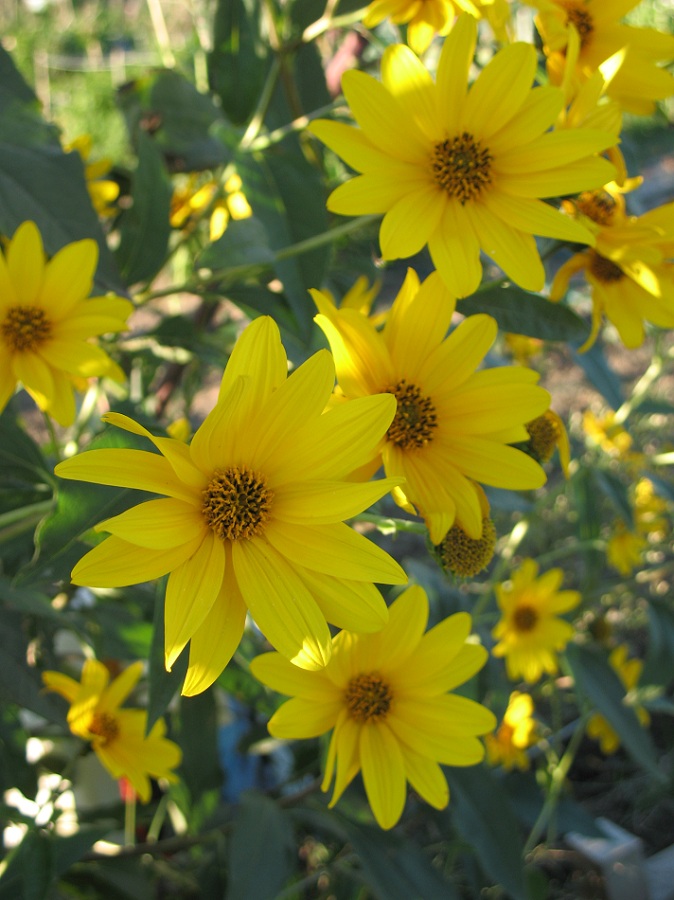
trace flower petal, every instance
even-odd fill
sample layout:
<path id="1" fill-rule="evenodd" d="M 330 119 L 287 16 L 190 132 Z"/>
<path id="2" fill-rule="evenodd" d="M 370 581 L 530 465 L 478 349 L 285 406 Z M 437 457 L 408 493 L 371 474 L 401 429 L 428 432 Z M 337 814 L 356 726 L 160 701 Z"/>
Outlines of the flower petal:
<path id="1" fill-rule="evenodd" d="M 360 735 L 360 757 L 364 784 L 369 803 L 376 819 L 381 828 L 390 829 L 398 822 L 404 808 L 406 797 L 406 781 L 404 761 L 400 746 L 394 735 L 384 723 L 362 727 Z"/>
<path id="2" fill-rule="evenodd" d="M 147 501 L 132 508 L 119 515 L 103 521 L 95 527 L 96 531 L 106 531 L 132 544 L 153 549 L 169 549 L 197 539 L 200 535 L 205 537 L 210 533 L 201 513 L 195 506 L 176 499 L 160 499 Z"/>
<path id="3" fill-rule="evenodd" d="M 179 566 L 195 552 L 202 540 L 202 536 L 177 548 L 170 548 L 166 550 L 151 550 L 131 544 L 112 535 L 86 554 L 74 567 L 71 577 L 74 584 L 96 587 L 121 587 L 153 580 L 162 576 Z"/>

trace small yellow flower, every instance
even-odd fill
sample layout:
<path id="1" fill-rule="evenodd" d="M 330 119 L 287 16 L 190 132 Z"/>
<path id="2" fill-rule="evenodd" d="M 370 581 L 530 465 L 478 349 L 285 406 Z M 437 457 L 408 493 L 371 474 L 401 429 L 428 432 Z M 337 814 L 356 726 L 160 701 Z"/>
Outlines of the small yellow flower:
<path id="1" fill-rule="evenodd" d="M 114 215 L 116 211 L 114 204 L 118 197 L 120 190 L 117 182 L 103 177 L 112 169 L 112 162 L 107 159 L 101 159 L 95 162 L 89 162 L 92 148 L 92 138 L 88 135 L 81 135 L 63 147 L 66 152 L 76 151 L 82 159 L 87 189 L 91 199 L 93 207 L 99 216 L 108 217 Z"/>
<path id="2" fill-rule="evenodd" d="M 583 416 L 583 429 L 590 440 L 601 448 L 608 455 L 620 458 L 626 458 L 630 451 L 633 441 L 631 436 L 620 424 L 615 422 L 614 413 L 610 412 L 598 418 L 591 410 L 586 410 Z"/>
<path id="3" fill-rule="evenodd" d="M 569 25 L 573 26 L 579 37 L 580 47 L 574 74 L 579 83 L 586 81 L 610 57 L 623 48 L 627 49 L 625 61 L 607 89 L 608 95 L 617 99 L 625 110 L 638 115 L 649 115 L 653 113 L 656 100 L 663 99 L 674 93 L 674 77 L 663 68 L 656 65 L 658 61 L 668 61 L 674 58 L 674 36 L 649 28 L 638 28 L 619 23 L 624 15 L 637 5 L 638 0 L 527 0 L 528 5 L 536 7 L 539 11 L 535 21 L 543 42 L 549 76 L 554 85 L 561 82 L 568 42 Z"/>
<path id="4" fill-rule="evenodd" d="M 146 736 L 147 712 L 140 709 L 120 709 L 121 705 L 134 688 L 142 674 L 143 664 L 139 662 L 133 664 L 111 682 L 109 670 L 97 660 L 86 660 L 79 682 L 57 671 L 45 671 L 42 676 L 46 688 L 63 696 L 70 704 L 67 720 L 72 733 L 88 741 L 101 762 L 115 779 L 125 778 L 130 782 L 142 802 L 148 802 L 151 797 L 150 777 L 163 778 L 170 782 L 179 780 L 173 771 L 181 762 L 182 754 L 177 744 L 165 738 L 166 727 L 163 719 L 159 719 Z"/>
<path id="5" fill-rule="evenodd" d="M 477 34 L 477 22 L 469 13 L 460 16 L 443 44 L 435 83 L 422 63 L 408 47 L 399 44 L 388 47 L 382 57 L 382 81 L 359 71 L 346 71 L 341 84 L 359 128 L 326 119 L 313 122 L 309 129 L 360 174 L 338 187 L 328 198 L 328 208 L 341 215 L 385 214 L 379 231 L 383 258 L 389 260 L 412 256 L 427 245 L 436 268 L 453 296 L 464 297 L 476 291 L 482 276 L 481 249 L 499 265 L 514 282 L 533 292 L 543 288 L 546 274 L 533 235 L 593 244 L 592 232 L 542 200 L 596 187 L 614 178 L 614 167 L 595 155 L 616 143 L 612 133 L 590 129 L 550 132 L 564 103 L 563 91 L 553 87 L 532 87 L 537 64 L 535 48 L 520 41 L 500 49 L 469 88 L 468 76 L 473 60 Z"/>
<path id="6" fill-rule="evenodd" d="M 395 413 L 395 399 L 386 393 L 341 405 L 324 413 L 335 379 L 334 361 L 326 350 L 320 350 L 288 377 L 288 363 L 277 326 L 270 317 L 260 317 L 246 328 L 236 344 L 223 376 L 218 402 L 188 444 L 170 437 L 156 437 L 124 414 L 108 413 L 104 421 L 148 439 L 160 453 L 128 449 L 90 450 L 60 463 L 55 470 L 59 477 L 149 491 L 161 495 L 100 523 L 95 529 L 111 534 L 81 559 L 72 572 L 73 583 L 97 587 L 118 587 L 148 581 L 168 574 L 165 605 L 165 663 L 169 670 L 189 642 L 189 665 L 183 693 L 190 695 L 204 691 L 220 674 L 240 643 L 248 610 L 272 644 L 299 665 L 318 669 L 327 663 L 332 647 L 327 621 L 356 630 L 377 631 L 387 622 L 388 610 L 374 583 L 406 583 L 407 575 L 389 555 L 344 523 L 379 499 L 402 481 L 398 477 L 366 483 L 351 482 L 349 475 L 372 458 Z"/>
<path id="7" fill-rule="evenodd" d="M 533 559 L 525 559 L 519 569 L 513 572 L 511 580 L 496 587 L 496 598 L 503 615 L 491 633 L 499 641 L 491 652 L 497 657 L 505 657 L 508 677 L 513 681 L 521 677 L 530 684 L 536 682 L 544 672 L 555 674 L 558 669 L 557 652 L 562 651 L 575 632 L 572 625 L 557 616 L 579 605 L 581 597 L 579 592 L 571 590 L 560 591 L 563 575 L 562 569 L 551 569 L 538 578 L 538 566 Z"/>
<path id="8" fill-rule="evenodd" d="M 175 189 L 171 202 L 170 223 L 173 228 L 185 228 L 210 208 L 209 237 L 211 241 L 217 240 L 224 234 L 230 219 L 241 220 L 252 216 L 252 211 L 242 190 L 242 179 L 236 174 L 232 174 L 225 182 L 222 188 L 224 192 L 222 196 L 218 196 L 221 190 L 220 185 L 214 178 L 199 186 L 197 175 L 191 175 L 183 186 Z"/>
<path id="9" fill-rule="evenodd" d="M 34 222 L 26 221 L 19 227 L 0 255 L 0 412 L 5 407 L 18 384 L 22 384 L 40 408 L 65 427 L 73 423 L 76 411 L 73 389 L 85 390 L 88 378 L 106 376 L 123 382 L 125 374 L 101 348 L 90 342 L 91 337 L 124 330 L 133 306 L 128 300 L 114 296 L 87 298 L 91 290 L 98 257 L 98 246 L 94 240 L 86 239 L 66 245 L 47 262 L 40 233 Z"/>
<path id="10" fill-rule="evenodd" d="M 630 576 L 635 568 L 641 564 L 643 552 L 647 545 L 647 541 L 642 535 L 628 529 L 623 522 L 619 521 L 615 526 L 613 533 L 607 542 L 606 551 L 607 563 L 624 576 Z"/>
<path id="11" fill-rule="evenodd" d="M 525 366 L 529 365 L 530 361 L 541 353 L 545 344 L 541 339 L 529 337 L 524 335 L 512 333 L 504 333 L 504 339 L 505 343 L 512 356 L 518 364 Z"/>
<path id="12" fill-rule="evenodd" d="M 635 689 L 643 668 L 643 662 L 637 658 L 627 660 L 628 646 L 622 643 L 611 652 L 609 662 L 619 677 L 626 691 L 629 692 Z M 596 713 L 589 719 L 586 729 L 588 736 L 598 741 L 602 752 L 607 755 L 615 753 L 620 744 L 620 739 L 614 729 L 601 714 Z M 648 727 L 650 720 L 649 712 L 638 703 L 633 703 L 632 707 L 642 727 Z"/>
<path id="13" fill-rule="evenodd" d="M 671 524 L 669 506 L 667 500 L 657 494 L 652 481 L 643 476 L 637 483 L 634 490 L 634 503 L 636 530 L 641 534 L 648 535 L 664 536 L 669 530 Z"/>
<path id="14" fill-rule="evenodd" d="M 488 656 L 483 647 L 467 641 L 471 626 L 470 616 L 462 612 L 449 617 L 424 634 L 428 617 L 428 600 L 421 586 L 412 586 L 391 605 L 388 625 L 376 635 L 362 635 L 341 631 L 333 640 L 332 658 L 322 672 L 301 671 L 275 652 L 254 658 L 250 667 L 255 677 L 278 692 L 293 697 L 279 708 L 269 722 L 269 731 L 274 737 L 292 739 L 313 738 L 332 730 L 322 787 L 325 792 L 336 778 L 330 807 L 335 805 L 350 782 L 361 770 L 368 800 L 378 824 L 386 830 L 396 825 L 405 805 L 406 782 L 434 808 L 443 809 L 449 801 L 449 789 L 440 765 L 471 766 L 481 761 L 485 751 L 477 737 L 495 728 L 495 718 L 489 710 L 470 699 L 448 693 L 471 678 L 484 664 Z"/>
<path id="15" fill-rule="evenodd" d="M 407 40 L 411 48 L 419 55 L 423 54 L 431 43 L 435 35 L 446 36 L 451 29 L 456 16 L 461 12 L 466 12 L 476 17 L 481 16 L 476 6 L 471 0 L 372 0 L 363 19 L 363 24 L 368 28 L 372 28 L 388 18 L 393 24 L 407 24 Z"/>
<path id="16" fill-rule="evenodd" d="M 526 749 L 535 743 L 537 726 L 533 718 L 534 704 L 530 695 L 514 691 L 510 696 L 508 706 L 501 723 L 495 733 L 485 736 L 486 757 L 489 764 L 493 766 L 500 765 L 509 772 L 515 768 L 526 771 L 530 764 Z"/>
<path id="17" fill-rule="evenodd" d="M 456 519 L 471 538 L 481 538 L 483 515 L 477 483 L 516 490 L 541 487 L 546 475 L 534 460 L 508 444 L 527 440 L 525 424 L 549 406 L 549 394 L 535 383 L 539 376 L 531 369 L 507 366 L 481 371 L 475 371 L 496 338 L 497 326 L 492 317 L 481 315 L 470 316 L 445 338 L 456 305 L 436 271 L 421 284 L 414 270 L 410 269 L 381 330 L 376 329 L 371 320 L 351 309 L 337 309 L 324 293 L 311 291 L 320 313 L 315 319 L 329 340 L 334 355 L 339 386 L 347 400 L 387 392 L 397 400 L 396 416 L 373 457 L 375 470 L 380 458 L 388 475 L 404 477 L 407 481 L 393 492 L 394 499 L 404 510 L 424 516 L 433 544 L 439 544 Z"/>

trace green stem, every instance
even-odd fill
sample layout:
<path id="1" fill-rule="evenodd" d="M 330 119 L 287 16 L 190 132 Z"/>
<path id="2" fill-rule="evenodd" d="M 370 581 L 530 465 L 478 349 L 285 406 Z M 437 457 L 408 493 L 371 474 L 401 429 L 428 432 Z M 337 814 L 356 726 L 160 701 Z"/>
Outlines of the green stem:
<path id="1" fill-rule="evenodd" d="M 663 366 L 663 360 L 656 345 L 656 352 L 652 361 L 648 368 L 644 374 L 634 387 L 629 398 L 621 405 L 614 415 L 614 423 L 621 426 L 627 419 L 633 410 L 640 405 L 647 396 L 653 383 L 657 380 L 662 372 Z"/>
<path id="2" fill-rule="evenodd" d="M 54 501 L 51 497 L 49 500 L 42 501 L 10 511 L 0 515 L 0 544 L 29 530 L 39 523 L 42 518 L 54 509 Z"/>
<path id="3" fill-rule="evenodd" d="M 162 795 L 148 830 L 146 839 L 147 843 L 152 843 L 157 841 L 163 824 L 166 818 L 168 802 L 169 802 L 169 794 L 166 793 Z"/>
<path id="4" fill-rule="evenodd" d="M 57 438 L 53 422 L 51 418 L 47 412 L 43 412 L 44 420 L 52 442 L 53 453 L 59 463 L 62 459 L 62 452 L 59 440 Z"/>
<path id="5" fill-rule="evenodd" d="M 266 114 L 274 92 L 281 69 L 281 60 L 279 55 L 274 57 L 256 108 L 250 120 L 240 143 L 240 149 L 245 150 L 249 148 L 261 130 L 264 120 Z"/>
<path id="6" fill-rule="evenodd" d="M 388 534 L 400 531 L 401 532 L 413 533 L 427 535 L 427 526 L 423 523 L 383 516 L 367 512 L 365 512 L 351 518 L 349 522 L 364 522 L 374 524 L 383 534 Z"/>
<path id="7" fill-rule="evenodd" d="M 536 845 L 540 836 L 545 829 L 549 821 L 556 811 L 562 789 L 584 734 L 585 720 L 583 716 L 579 721 L 563 756 L 551 774 L 551 782 L 548 795 L 524 847 L 523 856 L 526 857 Z"/>
<path id="8" fill-rule="evenodd" d="M 604 551 L 606 547 L 606 541 L 599 539 L 586 539 L 588 540 L 577 541 L 567 545 L 552 550 L 537 557 L 537 561 L 540 567 L 546 566 L 553 562 L 573 555 L 577 552 L 589 549 Z"/>

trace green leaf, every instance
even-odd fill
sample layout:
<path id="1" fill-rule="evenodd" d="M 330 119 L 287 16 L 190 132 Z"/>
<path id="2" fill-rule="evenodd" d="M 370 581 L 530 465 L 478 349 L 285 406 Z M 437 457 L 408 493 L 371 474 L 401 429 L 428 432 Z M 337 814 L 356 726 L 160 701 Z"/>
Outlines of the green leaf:
<path id="1" fill-rule="evenodd" d="M 458 301 L 457 311 L 466 316 L 478 313 L 486 313 L 492 316 L 503 331 L 524 335 L 550 341 L 564 341 L 574 344 L 580 344 L 588 338 L 589 330 L 585 322 L 570 309 L 562 304 L 554 303 L 538 295 L 510 285 L 492 287 Z"/>
<path id="2" fill-rule="evenodd" d="M 2 662 L 0 669 L 0 702 L 14 704 L 34 712 L 53 722 L 63 723 L 64 719 L 61 706 L 56 703 L 50 694 L 46 694 L 36 669 L 26 666 L 28 647 L 23 616 L 0 606 L 2 613 L 0 620 L 0 658 Z"/>
<path id="3" fill-rule="evenodd" d="M 602 491 L 610 501 L 626 525 L 630 529 L 634 527 L 634 515 L 632 505 L 630 501 L 627 488 L 623 481 L 611 471 L 604 469 L 595 469 L 593 470 L 596 481 Z"/>
<path id="4" fill-rule="evenodd" d="M 171 673 L 166 671 L 165 666 L 164 617 L 165 608 L 164 599 L 164 586 L 163 581 L 158 583 L 154 608 L 153 630 L 151 647 L 149 657 L 149 694 L 146 733 L 149 733 L 156 721 L 164 714 L 176 692 L 180 690 L 183 684 L 188 664 L 188 654 L 185 650 L 174 663 Z"/>
<path id="5" fill-rule="evenodd" d="M 63 577 L 62 569 L 64 562 L 71 562 L 73 550 L 77 550 L 76 543 L 83 534 L 104 519 L 120 513 L 131 506 L 152 496 L 141 491 L 60 479 L 58 483 L 56 507 L 54 513 L 42 522 L 36 534 L 37 557 L 31 569 L 27 570 L 23 582 L 38 575 L 42 577 L 52 576 L 57 580 Z M 148 450 L 148 440 L 117 428 L 108 427 L 92 440 L 88 449 L 114 448 L 131 448 Z"/>
<path id="6" fill-rule="evenodd" d="M 110 834 L 110 828 L 106 826 L 84 826 L 80 825 L 77 832 L 71 835 L 64 837 L 51 836 L 51 854 L 54 872 L 57 877 L 64 874 L 89 851 L 95 842 Z"/>
<path id="7" fill-rule="evenodd" d="M 566 657 L 573 673 L 577 688 L 606 719 L 619 736 L 623 745 L 636 762 L 660 782 L 664 781 L 664 777 L 658 766 L 654 747 L 649 732 L 642 728 L 633 709 L 624 703 L 625 690 L 618 676 L 609 663 L 605 655 L 595 649 L 574 644 L 568 644 L 566 651 Z"/>
<path id="8" fill-rule="evenodd" d="M 228 852 L 229 876 L 226 900 L 266 900 L 275 896 L 291 874 L 294 849 L 293 833 L 289 819 L 275 802 L 261 794 L 251 791 L 244 794 L 235 818 Z"/>
<path id="9" fill-rule="evenodd" d="M 243 182 L 243 191 L 256 216 L 265 227 L 268 243 L 272 250 L 279 251 L 327 230 L 328 223 L 323 186 L 319 173 L 306 160 L 300 151 L 290 152 L 291 141 L 286 141 L 284 148 L 278 147 L 265 153 L 241 157 L 237 164 L 237 170 Z M 315 309 L 308 290 L 322 284 L 330 252 L 329 246 L 320 246 L 292 256 L 287 256 L 277 260 L 275 270 L 297 322 L 298 332 L 306 341 L 313 328 Z"/>
<path id="10" fill-rule="evenodd" d="M 223 775 L 218 764 L 217 741 L 217 721 L 214 689 L 209 689 L 195 697 L 180 697 L 180 745 L 183 751 L 181 775 L 194 801 L 198 801 L 201 795 L 214 788 L 219 789 L 222 783 Z"/>
<path id="11" fill-rule="evenodd" d="M 129 285 L 152 279 L 165 263 L 170 233 L 169 213 L 173 188 L 164 166 L 162 155 L 155 142 L 141 131 L 138 136 L 138 165 L 132 181 L 131 193 L 132 207 L 121 214 L 119 221 L 120 243 L 116 256 L 121 270 Z"/>
<path id="12" fill-rule="evenodd" d="M 39 112 L 39 103 L 16 70 L 9 55 L 0 46 L 0 208 L 0 233 L 11 236 L 22 222 L 30 219 L 36 223 L 41 233 L 47 254 L 51 256 L 66 244 L 85 238 L 92 238 L 98 243 L 99 259 L 95 280 L 96 289 L 100 294 L 109 291 L 125 295 L 126 290 L 106 241 L 87 191 L 82 160 L 76 152 L 66 154 L 60 146 L 57 129 L 45 123 Z"/>
<path id="13" fill-rule="evenodd" d="M 236 124 L 244 124 L 252 114 L 256 106 L 268 73 L 270 48 L 268 35 L 262 32 L 263 27 L 259 4 L 252 0 L 218 0 L 214 23 L 214 44 L 208 60 L 210 88 L 219 96 L 226 115 Z"/>
<path id="14" fill-rule="evenodd" d="M 211 244 L 200 254 L 195 263 L 195 269 L 208 268 L 213 270 L 244 267 L 257 268 L 268 268 L 274 264 L 275 257 L 267 242 L 267 235 L 264 225 L 253 216 L 247 219 L 230 222 L 225 232 L 218 240 Z"/>
<path id="15" fill-rule="evenodd" d="M 674 612 L 669 601 L 650 598 L 648 608 L 650 639 L 648 651 L 640 679 L 642 685 L 652 684 L 666 686 L 670 685 L 674 677 Z"/>
<path id="16" fill-rule="evenodd" d="M 219 166 L 227 161 L 230 154 L 225 141 L 228 125 L 221 111 L 209 96 L 201 93 L 183 76 L 174 70 L 160 70 L 148 74 L 122 87 L 117 95 L 132 141 L 136 142 L 142 134 L 150 136 L 163 155 L 169 170 L 173 172 L 198 171 Z"/>
<path id="17" fill-rule="evenodd" d="M 618 409 L 624 401 L 623 389 L 619 378 L 608 363 L 604 355 L 602 346 L 598 342 L 585 353 L 574 353 L 573 357 L 575 361 L 584 371 L 589 381 L 602 395 L 614 410 Z"/>
<path id="18" fill-rule="evenodd" d="M 390 832 L 383 833 L 379 828 L 358 825 L 333 812 L 338 821 L 343 827 L 360 861 L 366 882 L 379 900 L 417 900 L 454 900 L 457 896 L 452 886 L 432 865 L 430 861 L 411 840 Z"/>
<path id="19" fill-rule="evenodd" d="M 484 871 L 516 900 L 524 900 L 526 892 L 523 870 L 523 842 L 519 824 L 507 793 L 486 765 L 458 769 L 444 768 L 450 787 L 450 803 L 447 814 L 468 845 L 474 850 Z"/>

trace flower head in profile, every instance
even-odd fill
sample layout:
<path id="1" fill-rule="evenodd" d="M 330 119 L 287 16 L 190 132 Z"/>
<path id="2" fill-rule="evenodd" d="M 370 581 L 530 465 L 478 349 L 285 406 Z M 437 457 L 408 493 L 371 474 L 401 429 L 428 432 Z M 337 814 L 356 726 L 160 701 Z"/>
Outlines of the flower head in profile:
<path id="1" fill-rule="evenodd" d="M 534 706 L 531 695 L 515 691 L 511 693 L 508 705 L 502 721 L 495 732 L 485 736 L 486 757 L 489 764 L 493 766 L 500 765 L 508 772 L 515 768 L 525 771 L 529 768 L 530 762 L 526 751 L 536 740 L 537 725 L 533 718 Z"/>
<path id="2" fill-rule="evenodd" d="M 18 384 L 22 384 L 40 408 L 65 427 L 73 423 L 75 416 L 74 389 L 85 390 L 88 378 L 104 376 L 123 381 L 124 374 L 103 349 L 91 342 L 91 337 L 124 330 L 133 306 L 128 300 L 114 296 L 89 298 L 98 257 L 98 248 L 95 240 L 87 239 L 66 245 L 47 262 L 40 233 L 34 222 L 26 221 L 19 227 L 0 255 L 0 412 L 5 407 Z"/>
<path id="3" fill-rule="evenodd" d="M 630 349 L 642 345 L 645 336 L 644 321 L 663 328 L 674 327 L 674 224 L 674 203 L 665 204 L 638 217 L 626 215 L 624 198 L 618 190 L 604 189 L 583 194 L 574 202 L 565 202 L 564 206 L 574 216 L 596 231 L 596 246 L 575 254 L 557 271 L 551 287 L 550 298 L 556 301 L 564 297 L 572 275 L 582 272 L 591 289 L 593 308 L 591 335 L 580 350 L 586 350 L 596 339 L 604 316 L 615 326 L 624 345 Z"/>
<path id="4" fill-rule="evenodd" d="M 535 683 L 544 672 L 554 675 L 558 669 L 557 653 L 564 649 L 574 632 L 572 625 L 560 618 L 559 614 L 567 612 L 578 605 L 581 598 L 579 592 L 571 590 L 559 590 L 563 577 L 562 569 L 552 569 L 538 577 L 538 566 L 533 559 L 525 559 L 520 567 L 513 573 L 510 581 L 496 587 L 496 597 L 502 616 L 491 634 L 498 642 L 491 652 L 495 657 L 505 657 L 507 674 L 512 681 L 522 678 L 529 683 Z"/>
<path id="5" fill-rule="evenodd" d="M 615 177 L 612 165 L 593 155 L 616 143 L 611 133 L 589 129 L 549 132 L 564 103 L 562 90 L 552 87 L 531 88 L 537 65 L 535 48 L 520 42 L 505 47 L 498 52 L 468 89 L 468 78 L 476 43 L 476 20 L 468 14 L 460 16 L 443 45 L 435 83 L 417 56 L 405 45 L 388 46 L 382 58 L 382 82 L 360 71 L 347 71 L 342 78 L 342 88 L 359 128 L 321 119 L 309 128 L 360 175 L 339 186 L 328 198 L 328 208 L 341 215 L 385 214 L 379 233 L 383 258 L 388 260 L 412 256 L 426 246 L 448 289 L 458 298 L 474 293 L 482 277 L 481 249 L 515 282 L 528 290 L 539 291 L 546 278 L 533 235 L 592 244 L 593 236 L 580 222 L 567 219 L 542 199 L 597 187 Z"/>
<path id="6" fill-rule="evenodd" d="M 638 115 L 649 115 L 653 113 L 656 100 L 664 99 L 674 93 L 674 77 L 656 63 L 674 59 L 674 36 L 660 32 L 652 28 L 639 28 L 626 25 L 620 21 L 640 0 L 525 0 L 529 5 L 537 8 L 536 25 L 541 37 L 547 58 L 548 73 L 553 83 L 560 83 L 565 66 L 569 37 L 569 25 L 577 33 L 580 45 L 574 72 L 576 82 L 580 85 L 590 78 L 608 58 L 625 47 L 625 60 L 608 87 L 608 96 L 617 99 L 625 110 Z"/>
<path id="7" fill-rule="evenodd" d="M 387 607 L 373 583 L 405 583 L 406 575 L 389 555 L 342 522 L 363 511 L 400 482 L 399 478 L 359 484 L 346 478 L 371 458 L 395 414 L 395 400 L 386 393 L 324 411 L 334 384 L 334 364 L 328 351 L 319 351 L 288 377 L 288 362 L 275 322 L 263 316 L 248 326 L 237 343 L 224 372 L 218 402 L 188 443 L 168 437 L 155 437 L 127 416 L 111 413 L 103 419 L 120 428 L 148 438 L 160 453 L 128 449 L 91 449 L 56 466 L 60 477 L 149 491 L 161 495 L 99 524 L 96 529 L 112 535 L 84 556 L 72 571 L 73 583 L 95 587 L 120 587 L 168 575 L 165 605 L 165 651 L 168 670 L 189 642 L 189 665 L 183 694 L 200 693 L 218 677 L 238 646 L 248 610 L 271 643 L 298 665 L 316 669 L 327 664 L 332 646 L 327 621 L 355 630 L 376 631 L 386 623 Z"/>
<path id="8" fill-rule="evenodd" d="M 609 657 L 609 662 L 619 678 L 627 693 L 634 690 L 637 686 L 643 667 L 643 662 L 638 658 L 628 659 L 628 648 L 626 644 L 621 644 L 612 651 Z M 594 713 L 588 721 L 586 729 L 587 735 L 599 742 L 602 753 L 609 755 L 615 753 L 620 745 L 620 738 L 608 721 L 599 713 Z M 644 728 L 648 727 L 650 720 L 649 712 L 637 702 L 631 705 L 640 723 Z"/>
<path id="9" fill-rule="evenodd" d="M 355 776 L 362 771 L 366 794 L 378 824 L 387 830 L 395 825 L 403 812 L 407 782 L 427 802 L 439 810 L 447 805 L 450 791 L 440 765 L 469 766 L 481 762 L 485 751 L 477 737 L 495 728 L 494 714 L 473 700 L 448 693 L 471 678 L 484 664 L 488 656 L 483 647 L 467 641 L 472 623 L 468 613 L 454 614 L 424 634 L 428 617 L 428 600 L 422 588 L 413 585 L 391 605 L 389 622 L 378 634 L 360 635 L 342 631 L 333 640 L 333 653 L 329 664 L 320 672 L 301 671 L 275 652 L 254 658 L 250 667 L 255 677 L 278 692 L 292 697 L 275 712 L 267 726 L 275 738 L 313 738 L 332 730 L 322 787 L 325 792 L 335 780 L 330 806 L 334 806 Z"/>
<path id="10" fill-rule="evenodd" d="M 529 436 L 527 450 L 535 460 L 543 464 L 551 460 L 555 450 L 558 450 L 560 463 L 565 476 L 568 478 L 570 461 L 570 444 L 566 427 L 558 414 L 550 409 L 530 422 L 525 426 Z"/>
<path id="11" fill-rule="evenodd" d="M 387 475 L 404 477 L 407 481 L 392 493 L 398 505 L 425 518 L 433 544 L 439 544 L 456 519 L 471 538 L 480 538 L 483 525 L 483 512 L 478 483 L 513 489 L 538 488 L 545 482 L 544 472 L 536 462 L 508 443 L 528 440 L 525 423 L 546 410 L 550 395 L 536 384 L 537 374 L 528 368 L 506 367 L 482 371 L 475 371 L 497 337 L 496 321 L 485 315 L 470 316 L 445 338 L 456 305 L 436 271 L 421 284 L 411 268 L 392 306 L 383 329 L 379 332 L 370 320 L 354 310 L 336 308 L 322 292 L 311 291 L 320 313 L 315 319 L 331 343 L 339 386 L 347 400 L 388 392 L 396 398 L 397 413 L 373 457 L 373 471 L 383 462 Z"/>
<path id="12" fill-rule="evenodd" d="M 101 762 L 114 778 L 128 780 L 143 803 L 148 802 L 151 796 L 150 777 L 163 778 L 170 782 L 178 781 L 173 771 L 181 762 L 182 755 L 179 746 L 165 737 L 166 727 L 163 719 L 159 719 L 146 736 L 147 712 L 140 709 L 120 708 L 141 677 L 143 666 L 141 662 L 133 663 L 111 682 L 109 670 L 102 663 L 90 659 L 85 662 L 79 682 L 59 672 L 46 670 L 42 675 L 45 686 L 64 697 L 70 705 L 66 720 L 72 733 L 88 741 Z"/>
<path id="13" fill-rule="evenodd" d="M 222 188 L 214 178 L 199 186 L 197 175 L 191 175 L 183 185 L 175 190 L 171 200 L 170 223 L 173 228 L 185 228 L 195 223 L 201 215 L 209 214 L 209 237 L 211 241 L 216 241 L 223 235 L 231 218 L 236 221 L 248 218 L 252 215 L 252 211 L 242 190 L 242 181 L 239 175 L 234 173 L 223 183 Z"/>
<path id="14" fill-rule="evenodd" d="M 79 136 L 64 147 L 65 152 L 76 151 L 82 160 L 87 188 L 93 206 L 98 216 L 107 217 L 114 215 L 116 211 L 114 204 L 121 192 L 117 182 L 104 177 L 109 173 L 112 167 L 111 161 L 107 159 L 101 159 L 93 162 L 89 161 L 92 149 L 92 140 L 89 134 Z"/>
<path id="15" fill-rule="evenodd" d="M 496 528 L 490 516 L 489 503 L 481 487 L 475 485 L 482 512 L 482 527 L 479 537 L 471 537 L 457 521 L 453 524 L 440 543 L 433 547 L 433 553 L 444 571 L 460 578 L 472 578 L 488 566 L 493 557 L 497 539 Z"/>

